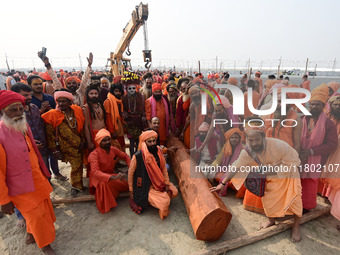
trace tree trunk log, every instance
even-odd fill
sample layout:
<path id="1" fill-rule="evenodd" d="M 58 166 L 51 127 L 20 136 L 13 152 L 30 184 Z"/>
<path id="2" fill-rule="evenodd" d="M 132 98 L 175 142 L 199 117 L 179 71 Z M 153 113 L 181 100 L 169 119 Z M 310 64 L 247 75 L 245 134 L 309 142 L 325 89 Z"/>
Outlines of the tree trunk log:
<path id="1" fill-rule="evenodd" d="M 195 235 L 198 240 L 209 241 L 216 241 L 222 236 L 230 221 L 232 216 L 231 214 L 218 195 L 210 192 L 211 185 L 207 179 L 200 172 L 199 175 L 194 173 L 196 164 L 192 161 L 183 144 L 179 139 L 173 136 L 169 136 L 167 144 L 168 147 L 174 147 L 178 148 L 176 151 L 170 150 L 168 152 L 171 159 L 172 168 L 178 180 L 179 186 L 188 214 Z M 192 178 L 194 174 L 196 178 Z"/>

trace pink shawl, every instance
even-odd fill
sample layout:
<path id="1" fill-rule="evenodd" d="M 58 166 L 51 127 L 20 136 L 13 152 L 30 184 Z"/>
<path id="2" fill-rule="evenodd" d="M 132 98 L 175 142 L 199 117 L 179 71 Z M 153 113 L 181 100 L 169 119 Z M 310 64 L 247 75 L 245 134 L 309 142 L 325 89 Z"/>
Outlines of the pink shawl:
<path id="1" fill-rule="evenodd" d="M 163 96 L 162 99 L 165 108 L 166 118 L 166 125 L 167 135 L 169 135 L 169 108 L 166 100 Z M 150 97 L 151 111 L 151 120 L 153 117 L 157 117 L 156 112 L 156 101 L 154 97 L 152 96 Z"/>
<path id="2" fill-rule="evenodd" d="M 309 135 L 308 130 L 308 122 L 309 118 L 304 118 L 303 121 L 302 135 L 301 142 L 302 149 L 310 149 L 317 146 L 320 146 L 323 142 L 325 134 L 325 125 L 327 117 L 326 116 L 324 112 L 322 111 L 315 126 Z M 310 165 L 314 164 L 317 168 L 317 164 L 321 164 L 321 155 L 310 155 L 307 162 L 309 166 Z M 309 172 L 303 172 L 301 177 L 304 178 L 310 177 L 311 178 L 319 178 L 321 173 L 308 171 Z"/>

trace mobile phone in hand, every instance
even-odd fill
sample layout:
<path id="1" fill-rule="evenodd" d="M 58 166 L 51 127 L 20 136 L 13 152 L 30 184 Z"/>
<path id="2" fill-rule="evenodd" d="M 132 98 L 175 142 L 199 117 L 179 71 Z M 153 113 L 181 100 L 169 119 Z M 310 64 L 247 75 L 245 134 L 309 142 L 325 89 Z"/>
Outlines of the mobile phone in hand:
<path id="1" fill-rule="evenodd" d="M 42 49 L 40 57 L 42 60 L 45 58 L 47 49 L 48 48 L 42 47 Z"/>

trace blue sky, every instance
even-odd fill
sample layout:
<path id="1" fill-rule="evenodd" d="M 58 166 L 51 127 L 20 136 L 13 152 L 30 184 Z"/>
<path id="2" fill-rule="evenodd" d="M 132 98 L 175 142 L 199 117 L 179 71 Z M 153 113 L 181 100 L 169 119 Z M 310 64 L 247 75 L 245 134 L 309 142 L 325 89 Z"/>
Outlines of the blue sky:
<path id="1" fill-rule="evenodd" d="M 338 16 L 340 8 L 340 1 L 333 0 L 315 1 L 281 1 L 257 0 L 259 1 L 233 0 L 219 1 L 215 0 L 203 1 L 156 1 L 143 1 L 149 4 L 148 35 L 149 44 L 155 64 L 168 65 L 177 61 L 178 65 L 191 66 L 199 59 L 211 64 L 216 56 L 232 66 L 235 59 L 242 66 L 249 57 L 257 66 L 262 61 L 275 61 L 282 57 L 284 65 L 295 62 L 303 63 L 308 56 L 312 61 L 328 61 L 327 66 L 336 58 L 340 62 L 340 20 Z M 87 1 L 38 1 L 6 1 L 1 3 L 0 25 L 2 23 L 2 34 L 0 42 L 0 69 L 5 67 L 5 54 L 9 55 L 9 64 L 19 67 L 30 66 L 43 67 L 35 53 L 43 46 L 47 47 L 47 55 L 51 58 L 53 65 L 79 63 L 79 53 L 84 66 L 88 52 L 92 51 L 95 58 L 94 65 L 103 66 L 110 52 L 115 50 L 122 34 L 122 30 L 129 20 L 134 6 L 139 4 L 139 0 L 111 1 L 107 0 Z M 130 46 L 132 62 L 140 63 L 144 46 L 142 29 L 139 30 Z"/>

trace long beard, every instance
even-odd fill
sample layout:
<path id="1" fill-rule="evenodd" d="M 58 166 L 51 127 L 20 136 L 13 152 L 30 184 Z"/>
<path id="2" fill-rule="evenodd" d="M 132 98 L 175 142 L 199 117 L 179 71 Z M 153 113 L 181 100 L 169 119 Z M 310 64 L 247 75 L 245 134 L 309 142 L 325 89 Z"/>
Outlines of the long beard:
<path id="1" fill-rule="evenodd" d="M 143 89 L 145 97 L 148 98 L 152 96 L 152 88 L 149 89 L 146 87 Z"/>
<path id="2" fill-rule="evenodd" d="M 152 145 L 154 146 L 147 146 L 148 149 L 150 153 L 155 154 L 156 154 L 158 150 L 157 145 Z"/>
<path id="3" fill-rule="evenodd" d="M 173 103 L 176 102 L 177 98 L 176 95 L 172 96 L 169 95 L 168 98 L 169 102 Z"/>
<path id="4" fill-rule="evenodd" d="M 335 111 L 331 109 L 331 114 L 336 120 L 340 120 L 340 111 Z"/>
<path id="5" fill-rule="evenodd" d="M 1 118 L 5 126 L 12 130 L 24 133 L 27 131 L 27 123 L 25 114 L 24 114 L 21 116 L 13 118 L 9 118 L 6 114 L 3 114 L 2 118 Z"/>

